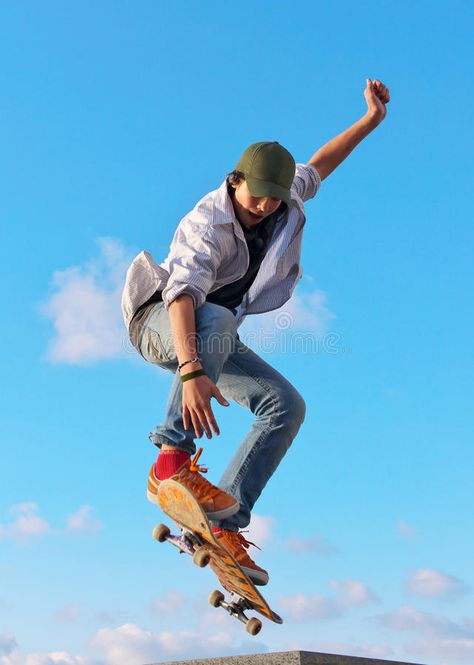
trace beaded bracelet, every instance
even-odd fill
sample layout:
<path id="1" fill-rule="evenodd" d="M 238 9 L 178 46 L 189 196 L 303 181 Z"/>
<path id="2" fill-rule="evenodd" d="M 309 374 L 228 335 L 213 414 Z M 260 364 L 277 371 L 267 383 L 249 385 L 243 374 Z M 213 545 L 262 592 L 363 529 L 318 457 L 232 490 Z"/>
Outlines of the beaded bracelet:
<path id="1" fill-rule="evenodd" d="M 198 356 L 196 355 L 195 357 L 189 360 L 185 361 L 178 365 L 178 371 L 180 371 L 182 367 L 189 363 L 200 362 L 200 360 Z"/>
<path id="2" fill-rule="evenodd" d="M 199 369 L 194 371 L 180 376 L 181 381 L 184 382 L 199 376 L 205 375 L 205 370 L 203 369 Z"/>

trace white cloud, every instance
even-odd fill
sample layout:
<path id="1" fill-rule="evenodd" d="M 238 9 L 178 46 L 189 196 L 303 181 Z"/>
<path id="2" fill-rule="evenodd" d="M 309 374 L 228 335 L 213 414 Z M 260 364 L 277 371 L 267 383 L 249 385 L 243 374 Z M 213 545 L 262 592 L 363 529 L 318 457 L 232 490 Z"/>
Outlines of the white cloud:
<path id="1" fill-rule="evenodd" d="M 104 653 L 105 659 L 108 665 L 141 665 L 166 658 L 173 659 L 208 657 L 220 655 L 225 649 L 226 653 L 234 652 L 232 636 L 224 631 L 212 634 L 205 634 L 188 631 L 164 631 L 157 633 L 145 630 L 134 624 L 125 624 L 115 629 L 109 629 L 105 628 L 98 631 L 92 640 L 91 645 Z"/>
<path id="2" fill-rule="evenodd" d="M 53 276 L 53 294 L 41 307 L 42 313 L 54 323 L 55 335 L 48 349 L 48 358 L 53 362 L 75 364 L 85 364 L 101 359 L 112 358 L 124 353 L 128 340 L 120 309 L 120 299 L 126 271 L 132 257 L 119 241 L 109 238 L 98 239 L 99 257 L 80 266 L 74 266 L 61 271 L 56 271 Z"/>
<path id="3" fill-rule="evenodd" d="M 390 613 L 379 615 L 376 619 L 385 626 L 393 630 L 402 631 L 413 631 L 430 638 L 463 639 L 474 639 L 474 632 L 466 625 L 462 625 L 442 616 L 420 611 L 410 606 L 403 606 Z"/>
<path id="4" fill-rule="evenodd" d="M 427 568 L 421 568 L 409 573 L 408 580 L 406 587 L 408 593 L 413 596 L 428 597 L 436 597 L 450 599 L 469 591 L 469 587 L 461 580 L 451 575 L 435 570 Z"/>
<path id="5" fill-rule="evenodd" d="M 348 609 L 358 606 L 365 606 L 378 600 L 375 595 L 363 582 L 356 580 L 346 580 L 342 581 L 332 580 L 330 586 L 338 591 L 338 595 L 332 598 L 325 597 L 319 594 L 309 594 L 299 593 L 289 596 L 280 596 L 279 601 L 280 606 L 288 613 L 291 618 L 297 622 L 332 619 L 342 616 Z"/>
<path id="6" fill-rule="evenodd" d="M 324 542 L 320 534 L 316 534 L 309 538 L 304 538 L 297 536 L 290 536 L 286 541 L 286 546 L 292 553 L 307 553 L 316 554 L 322 556 L 330 555 L 335 553 L 339 550 L 333 546 Z"/>
<path id="7" fill-rule="evenodd" d="M 152 613 L 161 616 L 172 616 L 182 609 L 185 605 L 186 600 L 184 595 L 177 591 L 172 589 L 168 589 L 160 596 L 152 599 L 151 604 L 151 609 Z"/>
<path id="8" fill-rule="evenodd" d="M 399 520 L 397 524 L 397 529 L 399 533 L 403 536 L 407 538 L 412 539 L 416 537 L 416 530 L 411 526 L 404 521 L 403 520 Z"/>
<path id="9" fill-rule="evenodd" d="M 464 661 L 468 662 L 472 664 L 474 661 L 474 639 L 441 639 L 439 640 L 422 640 L 406 645 L 405 651 L 414 657 L 429 658 L 446 658 L 445 665 L 452 664 L 453 660 Z"/>
<path id="10" fill-rule="evenodd" d="M 103 525 L 98 521 L 91 517 L 92 506 L 85 505 L 80 507 L 77 511 L 66 517 L 66 527 L 62 529 L 54 528 L 43 518 L 38 514 L 39 508 L 37 504 L 33 502 L 24 502 L 11 506 L 9 513 L 15 516 L 14 520 L 8 523 L 0 524 L 0 540 L 5 540 L 9 539 L 19 541 L 27 541 L 41 536 L 50 535 L 73 534 L 88 534 L 96 532 Z"/>
<path id="11" fill-rule="evenodd" d="M 272 540 L 276 522 L 275 518 L 271 516 L 264 516 L 256 514 L 251 515 L 251 521 L 249 527 L 248 526 L 249 533 L 244 533 L 244 537 L 256 545 L 263 550 L 268 543 Z M 262 554 L 262 552 L 256 548 L 251 548 L 251 557 L 255 560 L 259 558 Z"/>
<path id="12" fill-rule="evenodd" d="M 0 665 L 99 665 L 89 658 L 78 656 L 74 656 L 66 652 L 37 653 L 23 654 L 18 647 L 14 636 L 10 635 L 0 636 Z"/>
<path id="13" fill-rule="evenodd" d="M 299 622 L 306 621 L 317 621 L 331 619 L 341 616 L 343 611 L 342 607 L 333 599 L 326 598 L 318 594 L 308 595 L 302 593 L 298 593 L 290 596 L 280 596 L 278 603 L 281 608 L 295 621 Z"/>
<path id="14" fill-rule="evenodd" d="M 302 292 L 297 288 L 290 299 L 285 305 L 277 310 L 256 315 L 247 316 L 239 329 L 239 338 L 246 344 L 260 353 L 271 353 L 275 352 L 288 353 L 314 353 L 323 352 L 336 353 L 340 344 L 340 339 L 338 333 L 328 333 L 330 322 L 336 317 L 326 306 L 326 296 L 323 291 L 317 289 L 310 292 Z"/>
<path id="15" fill-rule="evenodd" d="M 92 517 L 91 514 L 93 510 L 93 507 L 89 505 L 83 505 L 74 513 L 67 516 L 66 521 L 66 532 L 70 533 L 85 534 L 89 534 L 94 533 L 101 529 L 103 525 L 100 521 Z"/>
<path id="16" fill-rule="evenodd" d="M 23 502 L 25 503 L 16 504 L 11 507 L 9 511 L 12 514 L 17 516 L 13 522 L 5 524 L 0 524 L 0 539 L 28 540 L 34 537 L 42 536 L 51 532 L 51 527 L 46 521 L 37 514 L 38 508 L 37 504 L 30 502 Z"/>
<path id="17" fill-rule="evenodd" d="M 342 581 L 332 580 L 330 583 L 332 587 L 340 591 L 340 595 L 337 602 L 343 607 L 356 606 L 363 606 L 375 602 L 377 599 L 374 593 L 363 582 L 356 580 L 346 580 Z"/>
<path id="18" fill-rule="evenodd" d="M 67 652 L 52 652 L 50 653 L 37 653 L 27 654 L 24 658 L 24 660 L 20 660 L 21 665 L 95 665 L 93 660 L 87 657 L 77 656 L 72 655 Z"/>

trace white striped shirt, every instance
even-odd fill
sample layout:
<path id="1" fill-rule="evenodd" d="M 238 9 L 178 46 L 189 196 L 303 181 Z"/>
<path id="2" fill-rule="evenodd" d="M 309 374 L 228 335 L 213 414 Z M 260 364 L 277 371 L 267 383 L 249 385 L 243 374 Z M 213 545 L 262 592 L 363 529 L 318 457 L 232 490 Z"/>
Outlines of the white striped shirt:
<path id="1" fill-rule="evenodd" d="M 225 180 L 220 187 L 204 196 L 180 222 L 174 235 L 167 258 L 160 264 L 155 263 L 149 251 L 143 251 L 135 257 L 127 272 L 125 285 L 122 296 L 122 312 L 127 328 L 136 310 L 158 290 L 162 290 L 162 297 L 166 309 L 179 294 L 188 294 L 193 298 L 195 309 L 205 302 L 207 294 L 242 277 L 246 273 L 249 263 L 249 254 L 242 228 L 235 215 Z M 314 197 L 319 189 L 321 181 L 316 169 L 311 165 L 297 164 L 295 176 L 291 189 L 291 205 L 278 216 L 271 241 L 256 278 L 237 309 L 236 315 L 240 325 L 246 315 L 270 311 L 281 307 L 291 296 L 296 285 L 302 274 L 300 263 L 303 228 L 306 220 L 304 202 Z"/>

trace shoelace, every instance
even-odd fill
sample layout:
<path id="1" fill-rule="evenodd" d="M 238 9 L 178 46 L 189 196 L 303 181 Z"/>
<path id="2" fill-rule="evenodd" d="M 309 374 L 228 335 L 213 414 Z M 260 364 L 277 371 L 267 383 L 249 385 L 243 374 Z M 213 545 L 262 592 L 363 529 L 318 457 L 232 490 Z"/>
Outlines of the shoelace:
<path id="1" fill-rule="evenodd" d="M 194 472 L 206 473 L 208 472 L 208 468 L 203 466 L 199 466 L 197 463 L 203 451 L 203 447 L 199 448 L 195 456 L 192 458 L 189 471 Z"/>
<path id="2" fill-rule="evenodd" d="M 187 477 L 189 487 L 197 497 L 204 495 L 210 498 L 212 498 L 221 492 L 219 488 L 213 485 L 199 474 L 208 472 L 208 468 L 198 464 L 198 461 L 204 448 L 199 448 L 196 454 L 192 459 L 188 470 L 190 473 Z"/>
<path id="3" fill-rule="evenodd" d="M 255 547 L 259 550 L 261 551 L 261 549 L 259 546 L 252 542 L 247 540 L 242 534 L 247 532 L 248 534 L 249 530 L 245 530 L 245 531 L 236 532 L 238 538 L 242 544 L 247 550 L 251 545 Z"/>
<path id="4" fill-rule="evenodd" d="M 251 545 L 255 547 L 261 551 L 261 548 L 253 542 L 247 540 L 242 534 L 250 531 L 246 530 L 238 532 L 228 531 L 226 535 L 229 540 L 233 541 L 233 544 L 239 544 L 243 546 L 247 550 Z M 237 541 L 237 543 L 234 542 Z"/>
<path id="5" fill-rule="evenodd" d="M 228 532 L 226 535 L 229 546 L 229 550 L 241 565 L 249 565 L 256 566 L 255 562 L 250 557 L 246 550 L 252 545 L 259 549 L 261 549 L 254 543 L 246 539 L 242 534 L 242 532 Z"/>

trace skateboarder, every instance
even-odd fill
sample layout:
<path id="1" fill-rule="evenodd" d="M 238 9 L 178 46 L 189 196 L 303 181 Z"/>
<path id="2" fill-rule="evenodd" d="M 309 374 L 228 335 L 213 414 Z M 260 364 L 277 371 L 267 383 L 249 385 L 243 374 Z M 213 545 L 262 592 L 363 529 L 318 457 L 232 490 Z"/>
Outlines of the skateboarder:
<path id="1" fill-rule="evenodd" d="M 174 373 L 164 421 L 150 435 L 151 441 L 160 449 L 156 463 L 149 470 L 147 499 L 157 504 L 157 488 L 164 479 L 173 478 L 191 490 L 210 519 L 219 542 L 231 552 L 255 584 L 267 584 L 269 574 L 254 562 L 248 553 L 249 543 L 239 530 L 248 525 L 253 506 L 296 435 L 305 415 L 305 402 L 299 392 L 279 373 L 240 340 L 237 329 L 245 316 L 278 309 L 289 299 L 301 274 L 300 259 L 302 236 L 305 219 L 304 202 L 314 197 L 321 183 L 385 117 L 390 92 L 381 81 L 368 79 L 364 93 L 368 111 L 357 122 L 320 148 L 306 164 L 296 164 L 290 152 L 277 142 L 258 142 L 248 147 L 220 187 L 204 196 L 178 225 L 167 257 L 159 266 L 148 252 L 140 252 L 128 270 L 122 301 L 123 314 L 133 345 L 146 360 Z M 213 397 L 224 407 L 232 400 L 251 410 L 255 417 L 252 427 L 238 448 L 217 487 L 206 480 L 195 452 L 195 439 L 220 433 L 211 402 Z"/>

